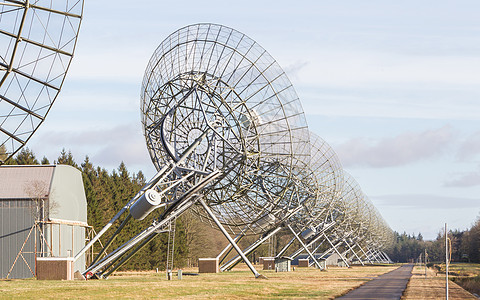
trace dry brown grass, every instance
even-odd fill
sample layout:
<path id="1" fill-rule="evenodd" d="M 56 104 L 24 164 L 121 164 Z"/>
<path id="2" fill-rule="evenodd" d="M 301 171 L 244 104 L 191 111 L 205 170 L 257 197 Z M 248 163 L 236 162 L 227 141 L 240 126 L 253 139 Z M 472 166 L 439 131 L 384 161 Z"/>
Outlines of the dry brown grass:
<path id="1" fill-rule="evenodd" d="M 57 298 L 130 298 L 141 299 L 145 298 L 182 299 L 262 299 L 268 298 L 329 299 L 339 296 L 371 279 L 394 269 L 399 266 L 367 266 L 363 267 L 355 266 L 349 269 L 343 268 L 332 268 L 325 272 L 310 268 L 297 268 L 295 272 L 276 273 L 272 271 L 260 271 L 270 279 L 266 280 L 255 279 L 245 266 L 239 266 L 231 272 L 216 274 L 202 274 L 198 276 L 183 276 L 183 280 L 166 281 L 165 273 L 143 272 L 124 272 L 111 277 L 107 280 L 71 281 L 38 281 L 33 279 L 23 280 L 0 281 L 0 298 L 40 299 Z M 183 272 L 195 272 L 194 268 Z"/>
<path id="2" fill-rule="evenodd" d="M 415 266 L 412 272 L 412 276 L 407 286 L 407 288 L 402 299 L 408 300 L 411 299 L 445 299 L 445 274 L 437 274 L 433 269 L 428 269 L 426 279 L 425 276 L 425 271 L 424 267 Z M 449 299 L 477 299 L 477 298 L 453 282 L 449 280 Z"/>

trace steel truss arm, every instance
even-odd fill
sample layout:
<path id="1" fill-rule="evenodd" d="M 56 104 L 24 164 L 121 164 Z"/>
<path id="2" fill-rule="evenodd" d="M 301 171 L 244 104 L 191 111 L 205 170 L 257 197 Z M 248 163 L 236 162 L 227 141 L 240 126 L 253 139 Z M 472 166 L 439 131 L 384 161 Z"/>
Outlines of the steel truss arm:
<path id="1" fill-rule="evenodd" d="M 172 205 L 174 207 L 169 209 L 167 214 L 163 215 L 158 222 L 154 222 L 152 225 L 130 240 L 121 246 L 104 258 L 96 263 L 91 265 L 83 274 L 93 274 L 105 266 L 110 266 L 136 244 L 149 236 L 155 232 L 159 231 L 169 221 L 177 217 L 194 204 L 199 197 L 198 193 L 201 189 L 221 175 L 221 171 L 216 171 L 203 179 L 183 195 Z M 105 272 L 105 268 L 101 273 Z M 137 249 L 135 252 L 141 249 Z"/>
<path id="2" fill-rule="evenodd" d="M 323 233 L 334 226 L 336 222 L 332 222 L 326 225 L 320 230 L 317 233 L 310 241 L 307 245 L 308 248 L 312 247 L 313 245 L 321 239 L 323 238 Z M 290 254 L 290 258 L 294 259 L 303 252 L 303 248 L 298 248 L 291 256 Z M 316 252 L 316 248 L 313 252 L 315 253 Z"/>
<path id="3" fill-rule="evenodd" d="M 292 233 L 293 233 L 295 237 L 300 243 L 304 250 L 308 253 L 309 257 L 313 260 L 314 264 L 321 270 L 323 270 L 323 268 L 319 263 L 315 257 L 304 243 L 300 238 L 296 232 L 294 231 L 290 225 L 288 225 L 288 227 Z"/>
<path id="4" fill-rule="evenodd" d="M 335 251 L 340 257 L 346 265 L 347 267 L 351 267 L 350 266 L 347 261 L 343 256 L 338 250 L 337 248 L 338 246 L 336 247 L 331 241 L 325 233 L 323 234 L 325 238 L 328 242 L 333 248 Z"/>
<path id="5" fill-rule="evenodd" d="M 360 245 L 356 242 L 355 241 L 355 245 L 360 249 L 363 254 L 362 257 L 366 257 L 364 258 L 371 264 L 373 264 L 371 260 L 369 258 L 367 254 Z"/>
<path id="6" fill-rule="evenodd" d="M 74 258 L 74 261 L 78 260 L 105 232 L 113 225 L 115 221 L 119 219 L 122 214 L 124 213 L 149 189 L 155 188 L 157 186 L 171 174 L 178 166 L 182 164 L 184 160 L 188 157 L 201 142 L 204 137 L 208 134 L 208 130 L 198 137 L 192 145 L 186 150 L 182 156 L 178 161 L 165 166 L 146 184 L 142 188 L 101 230 L 97 234 Z M 169 188 L 175 187 L 177 185 L 170 185 Z M 182 181 L 186 179 L 189 177 L 184 177 Z M 168 190 L 165 190 L 160 193 L 164 193 Z"/>
<path id="7" fill-rule="evenodd" d="M 257 272 L 253 265 L 251 263 L 243 252 L 231 237 L 215 215 L 205 203 L 203 199 L 199 199 L 199 202 L 204 209 L 229 241 L 232 246 L 237 252 L 245 262 L 256 278 L 262 278 L 266 279 L 266 277 Z"/>
<path id="8" fill-rule="evenodd" d="M 260 246 L 267 240 L 281 230 L 282 228 L 283 227 L 279 226 L 278 227 L 272 230 L 271 230 L 249 246 L 245 249 L 243 251 L 245 255 L 248 255 L 258 248 Z M 242 261 L 242 257 L 239 255 L 237 255 L 229 261 L 220 267 L 220 271 L 224 272 L 222 271 L 230 270 Z"/>
<path id="9" fill-rule="evenodd" d="M 343 240 L 345 245 L 347 245 L 347 246 L 353 254 L 358 260 L 361 264 L 363 267 L 364 265 L 364 263 L 363 262 L 354 250 L 350 245 L 345 238 Z M 352 261 L 351 259 L 350 261 Z"/>

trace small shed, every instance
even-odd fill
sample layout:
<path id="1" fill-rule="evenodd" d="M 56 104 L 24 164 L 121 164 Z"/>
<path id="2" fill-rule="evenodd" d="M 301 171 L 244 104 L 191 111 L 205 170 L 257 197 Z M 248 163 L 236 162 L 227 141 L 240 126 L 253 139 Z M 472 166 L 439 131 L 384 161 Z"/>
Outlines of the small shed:
<path id="1" fill-rule="evenodd" d="M 275 258 L 275 270 L 278 272 L 290 272 L 291 270 L 291 263 L 292 259 L 288 257 L 277 257 L 279 258 Z"/>
<path id="2" fill-rule="evenodd" d="M 198 258 L 198 265 L 199 273 L 218 273 L 220 272 L 219 267 L 219 259 L 217 258 Z"/>
<path id="3" fill-rule="evenodd" d="M 37 257 L 72 257 L 83 248 L 85 242 L 87 223 L 87 205 L 81 172 L 76 168 L 66 165 L 5 166 L 0 166 L 0 254 L 0 278 L 27 278 L 36 276 L 36 269 Z M 73 270 L 85 270 L 85 257 L 84 255 L 74 263 Z"/>
<path id="4" fill-rule="evenodd" d="M 340 256 L 336 253 L 332 253 L 327 255 L 324 255 L 320 253 L 314 253 L 313 255 L 317 260 L 322 268 L 324 268 L 330 266 L 345 266 L 345 265 L 343 261 Z M 302 266 L 301 263 L 308 259 L 309 262 L 314 262 L 312 261 L 308 254 L 300 254 L 292 261 L 292 265 L 297 265 Z"/>
<path id="5" fill-rule="evenodd" d="M 326 265 L 329 266 L 345 266 L 344 262 L 343 261 L 340 256 L 336 253 L 332 253 L 326 257 Z"/>
<path id="6" fill-rule="evenodd" d="M 275 266 L 275 258 L 273 257 L 264 257 L 262 258 L 263 266 L 263 270 L 274 270 Z"/>

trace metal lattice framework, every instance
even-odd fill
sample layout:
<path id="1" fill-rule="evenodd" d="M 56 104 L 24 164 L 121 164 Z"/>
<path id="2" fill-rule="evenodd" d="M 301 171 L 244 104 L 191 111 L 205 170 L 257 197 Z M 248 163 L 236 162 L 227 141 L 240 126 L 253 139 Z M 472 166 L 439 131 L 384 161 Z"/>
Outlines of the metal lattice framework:
<path id="1" fill-rule="evenodd" d="M 262 235 L 259 239 L 243 250 L 247 254 L 251 253 L 267 240 L 284 228 L 290 230 L 294 237 L 277 253 L 277 257 L 283 256 L 295 241 L 300 242 L 302 246 L 300 251 L 307 251 L 310 257 L 317 267 L 321 268 L 318 262 L 302 241 L 321 233 L 334 224 L 332 219 L 334 214 L 332 208 L 337 200 L 343 184 L 343 171 L 339 160 L 333 149 L 322 139 L 310 131 L 310 144 L 311 156 L 303 169 L 296 173 L 298 177 L 296 181 L 298 194 L 305 199 L 293 214 L 289 214 L 285 221 L 273 227 Z M 236 256 L 223 264 L 219 270 L 231 270 L 234 266 L 240 262 L 240 257 Z M 227 247 L 219 256 L 221 264 L 226 258 L 226 251 Z"/>
<path id="2" fill-rule="evenodd" d="M 210 222 L 220 229 L 257 277 L 261 276 L 248 261 L 229 234 L 261 233 L 288 217 L 310 198 L 300 187 L 298 180 L 303 180 L 310 155 L 309 134 L 301 104 L 287 76 L 274 59 L 257 43 L 240 32 L 224 26 L 212 24 L 197 24 L 182 28 L 163 41 L 153 55 L 146 69 L 142 87 L 141 104 L 142 122 L 149 152 L 158 172 L 145 186 L 99 233 L 76 257 L 87 249 L 125 212 L 130 211 L 92 264 L 82 273 L 87 277 L 107 277 L 166 227 L 188 208 L 193 207 L 200 217 Z M 163 213 L 147 228 L 105 257 L 101 257 L 115 236 L 131 218 L 142 219 L 157 207 L 165 207 Z"/>
<path id="3" fill-rule="evenodd" d="M 216 24 L 196 24 L 179 29 L 164 40 L 156 50 L 147 66 L 142 86 L 141 111 L 143 129 L 151 159 L 158 172 L 77 255 L 75 260 L 84 252 L 126 212 L 124 219 L 92 263 L 83 273 L 87 277 L 106 278 L 158 234 L 172 230 L 176 218 L 188 209 L 193 209 L 201 219 L 216 226 L 231 243 L 219 256 L 220 258 L 232 246 L 239 255 L 222 266 L 222 270 L 227 270 L 243 260 L 257 277 L 262 277 L 245 256 L 283 228 L 288 228 L 294 237 L 280 252 L 284 254 L 295 239 L 303 246 L 290 255 L 293 256 L 307 250 L 314 264 L 321 268 L 313 254 L 324 243 L 331 245 L 324 254 L 336 251 L 348 266 L 350 254 L 363 263 L 351 245 L 361 249 L 365 259 L 387 260 L 381 251 L 389 239 L 389 228 L 365 196 L 354 179 L 343 171 L 337 156 L 330 146 L 319 137 L 309 132 L 300 102 L 287 76 L 274 59 L 256 42 L 236 30 Z M 150 226 L 110 253 L 103 255 L 116 236 L 131 219 L 142 219 L 159 207 L 164 208 Z M 243 251 L 236 243 L 246 234 L 261 234 L 261 238 Z"/>
<path id="4" fill-rule="evenodd" d="M 159 45 L 147 67 L 143 83 L 141 108 L 144 133 L 152 160 L 158 171 L 172 160 L 176 161 L 194 140 L 204 132 L 211 130 L 204 140 L 184 163 L 184 168 L 211 172 L 216 169 L 222 170 L 225 175 L 203 192 L 206 202 L 222 223 L 234 231 L 249 229 L 256 233 L 263 231 L 268 224 L 288 211 L 295 209 L 303 200 L 292 188 L 309 159 L 309 136 L 303 111 L 297 95 L 286 75 L 279 65 L 260 45 L 240 32 L 224 26 L 212 24 L 197 24 L 185 27 L 172 34 Z M 202 209 L 196 212 L 205 217 Z M 217 123 L 217 127 L 212 129 L 212 123 Z"/>
<path id="5" fill-rule="evenodd" d="M 339 198 L 338 195 L 342 189 L 343 181 L 343 170 L 339 158 L 329 144 L 317 135 L 310 131 L 311 155 L 310 163 L 308 167 L 309 172 L 304 181 L 308 187 L 314 200 L 305 203 L 304 207 L 291 221 L 293 227 L 300 231 L 310 228 L 314 230 L 320 225 L 328 223 L 332 221 L 332 208 Z"/>
<path id="6" fill-rule="evenodd" d="M 389 258 L 380 251 L 388 247 L 393 233 L 368 198 L 367 198 L 354 178 L 344 171 L 343 176 L 344 183 L 339 198 L 334 208 L 335 216 L 335 225 L 322 233 L 323 237 L 314 241 L 311 246 L 316 249 L 320 248 L 323 244 L 327 244 L 327 250 L 322 253 L 321 258 L 329 254 L 335 252 L 340 256 L 346 266 L 353 262 L 363 264 L 364 261 L 373 262 L 390 262 Z M 375 257 L 372 257 L 372 253 L 375 253 Z"/>
<path id="7" fill-rule="evenodd" d="M 334 252 L 338 254 L 345 266 L 355 263 L 391 262 L 387 255 L 382 251 L 390 246 L 393 235 L 391 230 L 375 208 L 362 191 L 353 177 L 343 171 L 339 160 L 332 148 L 324 140 L 310 132 L 311 142 L 311 157 L 309 167 L 304 170 L 306 176 L 300 182 L 313 201 L 305 201 L 301 209 L 290 216 L 290 218 L 274 229 L 269 230 L 256 241 L 243 250 L 247 254 L 251 253 L 269 238 L 276 234 L 284 227 L 289 229 L 293 236 L 289 242 L 274 256 L 281 257 L 288 253 L 287 257 L 293 259 L 304 253 L 308 254 L 310 265 L 314 265 L 318 268 L 323 269 L 319 261 Z M 240 257 L 236 256 L 223 264 L 219 269 L 223 271 L 230 270 L 241 261 Z M 227 246 L 218 257 L 224 256 L 219 262 L 225 261 Z M 290 251 L 295 241 L 302 246 Z"/>
<path id="8" fill-rule="evenodd" d="M 6 152 L 7 159 L 14 155 L 30 138 L 45 119 L 61 88 L 66 74 L 73 56 L 83 11 L 83 0 L 73 0 L 53 1 L 49 0 L 21 1 L 6 0 L 0 4 L 0 145 Z"/>

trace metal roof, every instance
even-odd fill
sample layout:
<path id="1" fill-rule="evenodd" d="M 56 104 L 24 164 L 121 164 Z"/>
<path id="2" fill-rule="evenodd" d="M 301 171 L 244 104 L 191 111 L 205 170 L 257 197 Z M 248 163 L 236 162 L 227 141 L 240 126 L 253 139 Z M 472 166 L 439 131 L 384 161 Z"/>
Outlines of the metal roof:
<path id="1" fill-rule="evenodd" d="M 16 166 L 5 165 L 0 167 L 0 199 L 22 199 L 41 198 L 48 197 L 55 167 L 55 165 L 27 165 Z"/>

